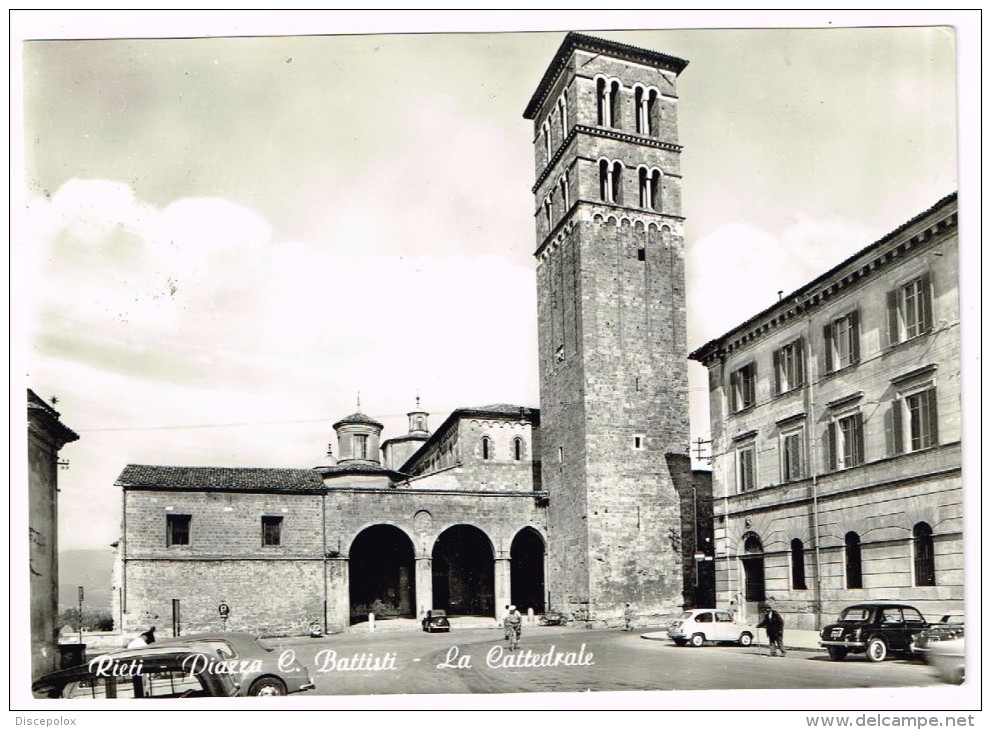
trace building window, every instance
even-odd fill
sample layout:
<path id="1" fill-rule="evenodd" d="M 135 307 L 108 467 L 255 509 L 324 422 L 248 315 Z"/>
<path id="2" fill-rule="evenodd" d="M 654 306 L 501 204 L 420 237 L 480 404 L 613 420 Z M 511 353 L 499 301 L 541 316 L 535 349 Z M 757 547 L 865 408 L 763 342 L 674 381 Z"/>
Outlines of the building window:
<path id="1" fill-rule="evenodd" d="M 863 420 L 860 411 L 836 419 L 829 423 L 827 430 L 827 443 L 826 447 L 830 470 L 840 470 L 864 464 Z"/>
<path id="2" fill-rule="evenodd" d="M 887 295 L 889 341 L 892 345 L 931 332 L 933 325 L 932 297 L 930 276 L 928 272 L 890 292 Z"/>
<path id="3" fill-rule="evenodd" d="M 915 525 L 913 529 L 913 554 L 915 586 L 936 586 L 935 575 L 933 532 L 931 526 L 923 521 Z"/>
<path id="4" fill-rule="evenodd" d="M 567 116 L 567 91 L 565 90 L 558 102 L 558 108 L 560 123 L 562 134 L 562 142 L 567 136 L 568 123 Z"/>
<path id="5" fill-rule="evenodd" d="M 731 410 L 735 413 L 751 407 L 756 403 L 756 363 L 752 362 L 731 373 Z"/>
<path id="6" fill-rule="evenodd" d="M 782 467 L 782 482 L 788 482 L 804 478 L 803 455 L 804 428 L 782 434 L 781 441 Z"/>
<path id="7" fill-rule="evenodd" d="M 738 492 L 746 492 L 754 489 L 756 485 L 756 445 L 752 443 L 745 446 L 739 447 L 736 452 L 737 458 L 737 478 Z"/>
<path id="8" fill-rule="evenodd" d="M 567 173 L 560 178 L 559 187 L 563 204 L 563 213 L 566 213 L 570 208 L 570 198 L 569 183 Z"/>
<path id="9" fill-rule="evenodd" d="M 784 346 L 773 353 L 775 380 L 775 393 L 780 394 L 796 389 L 805 385 L 804 344 L 801 338 Z"/>
<path id="10" fill-rule="evenodd" d="M 281 543 L 281 529 L 283 521 L 283 516 L 262 516 L 261 520 L 262 526 L 262 546 L 279 546 Z"/>
<path id="11" fill-rule="evenodd" d="M 353 437 L 353 447 L 352 452 L 353 458 L 364 460 L 368 458 L 368 436 L 364 434 L 355 434 Z"/>
<path id="12" fill-rule="evenodd" d="M 608 80 L 600 77 L 597 81 L 597 92 L 598 126 L 619 127 L 618 102 L 621 85 L 618 80 Z"/>
<path id="13" fill-rule="evenodd" d="M 845 536 L 845 557 L 846 579 L 846 588 L 850 589 L 863 588 L 861 549 L 861 544 L 859 535 L 855 532 L 848 532 Z"/>
<path id="14" fill-rule="evenodd" d="M 550 129 L 549 122 L 545 121 L 542 128 L 542 136 L 545 152 L 545 158 L 548 162 L 550 160 L 551 152 Z"/>
<path id="15" fill-rule="evenodd" d="M 492 448 L 490 438 L 484 435 L 481 440 L 481 455 L 483 460 L 490 460 L 492 457 Z"/>
<path id="16" fill-rule="evenodd" d="M 190 535 L 191 515 L 175 514 L 166 514 L 167 529 L 166 542 L 167 546 L 190 545 Z"/>
<path id="17" fill-rule="evenodd" d="M 936 393 L 935 388 L 930 388 L 924 391 L 905 396 L 905 404 L 909 417 L 908 431 L 910 450 L 915 451 L 932 447 L 937 443 L 937 422 Z"/>
<path id="18" fill-rule="evenodd" d="M 825 368 L 826 372 L 833 372 L 859 362 L 860 356 L 859 333 L 859 314 L 856 310 L 831 322 L 824 327 L 824 346 Z"/>
<path id="19" fill-rule="evenodd" d="M 552 226 L 552 202 L 550 196 L 549 195 L 544 201 L 543 208 L 546 224 L 549 231 Z"/>
<path id="20" fill-rule="evenodd" d="M 637 112 L 636 127 L 637 133 L 648 136 L 656 136 L 657 130 L 658 90 L 654 89 L 646 89 L 637 86 L 635 94 L 635 104 Z"/>
<path id="21" fill-rule="evenodd" d="M 602 158 L 599 162 L 600 194 L 600 199 L 604 202 L 618 204 L 622 204 L 622 181 L 623 163 L 619 161 L 610 161 Z"/>
<path id="22" fill-rule="evenodd" d="M 524 454 L 524 443 L 522 438 L 516 437 L 513 441 L 513 448 L 514 460 L 519 461 L 523 460 Z"/>
<path id="23" fill-rule="evenodd" d="M 559 463 L 563 464 L 564 456 L 563 458 L 564 451 L 563 447 L 559 445 L 558 450 L 558 463 Z"/>
<path id="24" fill-rule="evenodd" d="M 652 210 L 659 210 L 660 193 L 661 187 L 661 173 L 658 169 L 650 170 L 645 167 L 640 167 L 638 171 L 639 181 L 639 200 L 641 208 Z"/>
<path id="25" fill-rule="evenodd" d="M 805 559 L 804 546 L 802 540 L 794 538 L 791 542 L 791 564 L 792 586 L 792 590 L 802 590 L 807 589 L 805 573 Z"/>

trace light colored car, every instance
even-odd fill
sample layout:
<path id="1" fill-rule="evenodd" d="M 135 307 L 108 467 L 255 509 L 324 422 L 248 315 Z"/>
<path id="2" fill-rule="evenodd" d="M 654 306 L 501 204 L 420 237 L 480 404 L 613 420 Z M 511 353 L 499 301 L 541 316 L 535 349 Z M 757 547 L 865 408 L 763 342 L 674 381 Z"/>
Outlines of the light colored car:
<path id="1" fill-rule="evenodd" d="M 159 641 L 154 646 L 187 646 L 203 653 L 218 656 L 236 670 L 234 679 L 240 686 L 239 694 L 249 696 L 280 696 L 311 689 L 315 687 L 305 666 L 296 660 L 280 662 L 280 654 L 250 633 L 240 632 L 219 632 L 184 635 Z"/>
<path id="2" fill-rule="evenodd" d="M 732 615 L 727 611 L 709 608 L 687 610 L 668 626 L 668 637 L 678 646 L 689 644 L 696 647 L 703 646 L 706 642 L 737 643 L 743 646 L 748 646 L 752 644 L 756 635 L 756 628 L 750 625 L 735 622 Z"/>
<path id="3" fill-rule="evenodd" d="M 925 658 L 928 664 L 933 667 L 936 676 L 944 682 L 955 684 L 962 684 L 965 678 L 965 662 L 964 639 L 961 635 L 961 637 L 937 642 L 929 645 L 928 649 L 925 653 Z"/>

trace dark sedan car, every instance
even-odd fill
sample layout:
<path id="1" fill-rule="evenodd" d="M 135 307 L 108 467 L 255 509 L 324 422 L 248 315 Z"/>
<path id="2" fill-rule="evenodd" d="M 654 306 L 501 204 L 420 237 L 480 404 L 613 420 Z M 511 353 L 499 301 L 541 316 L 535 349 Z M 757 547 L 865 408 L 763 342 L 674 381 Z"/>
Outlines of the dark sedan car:
<path id="1" fill-rule="evenodd" d="M 430 633 L 435 632 L 450 632 L 450 624 L 445 610 L 439 609 L 432 609 L 426 613 L 421 623 L 423 631 Z"/>
<path id="2" fill-rule="evenodd" d="M 906 604 L 881 602 L 871 602 L 852 605 L 843 610 L 837 622 L 828 625 L 820 631 L 820 645 L 826 648 L 832 661 L 841 661 L 850 653 L 864 653 L 871 662 L 882 662 L 891 654 L 910 655 L 913 650 L 913 637 L 930 626 L 918 609 Z"/>
<path id="3" fill-rule="evenodd" d="M 32 683 L 32 693 L 35 698 L 91 699 L 155 699 L 235 696 L 239 689 L 234 678 L 218 665 L 214 657 L 183 647 L 159 647 L 155 646 L 123 651 L 99 656 L 86 663 L 43 676 Z"/>
<path id="4" fill-rule="evenodd" d="M 306 667 L 296 660 L 283 657 L 260 639 L 247 632 L 218 632 L 185 635 L 160 641 L 155 646 L 184 646 L 210 654 L 230 663 L 235 672 L 235 680 L 240 686 L 239 694 L 247 696 L 278 696 L 313 689 L 314 685 Z"/>

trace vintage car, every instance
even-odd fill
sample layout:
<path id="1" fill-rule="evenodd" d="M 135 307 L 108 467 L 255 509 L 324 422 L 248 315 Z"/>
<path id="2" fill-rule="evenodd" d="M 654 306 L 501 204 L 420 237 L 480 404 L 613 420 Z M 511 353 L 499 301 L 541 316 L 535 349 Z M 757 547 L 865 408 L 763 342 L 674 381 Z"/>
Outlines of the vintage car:
<path id="1" fill-rule="evenodd" d="M 100 655 L 85 663 L 44 676 L 31 683 L 34 698 L 92 699 L 155 699 L 235 696 L 240 689 L 235 678 L 216 662 L 216 658 L 185 647 L 168 647 L 152 646 Z"/>
<path id="2" fill-rule="evenodd" d="M 944 614 L 939 622 L 931 624 L 925 629 L 914 635 L 912 641 L 912 651 L 923 654 L 938 642 L 947 641 L 964 637 L 964 618 L 962 614 Z"/>
<path id="3" fill-rule="evenodd" d="M 820 645 L 826 648 L 832 661 L 842 661 L 849 653 L 864 653 L 871 662 L 882 662 L 891 654 L 910 656 L 913 651 L 913 637 L 930 626 L 921 613 L 911 605 L 888 602 L 866 602 L 845 607 L 835 623 L 829 624 L 820 631 Z"/>
<path id="4" fill-rule="evenodd" d="M 441 609 L 430 609 L 421 621 L 422 630 L 429 633 L 436 632 L 450 632 L 450 624 L 445 610 Z"/>
<path id="5" fill-rule="evenodd" d="M 567 625 L 569 618 L 567 614 L 557 611 L 549 611 L 540 615 L 538 619 L 538 625 L 545 626 Z"/>
<path id="6" fill-rule="evenodd" d="M 752 644 L 756 635 L 756 628 L 750 625 L 735 622 L 733 616 L 727 611 L 708 608 L 687 610 L 668 626 L 668 637 L 678 646 L 689 644 L 695 647 L 703 646 L 707 642 L 738 643 L 744 647 Z"/>
<path id="7" fill-rule="evenodd" d="M 258 637 L 246 632 L 217 632 L 185 635 L 158 641 L 154 646 L 186 646 L 230 662 L 230 666 L 236 668 L 235 680 L 240 686 L 239 694 L 246 696 L 280 696 L 315 688 L 306 667 L 296 660 L 280 661 L 281 653 L 275 651 Z"/>
<path id="8" fill-rule="evenodd" d="M 927 663 L 932 666 L 935 674 L 941 681 L 954 684 L 962 684 L 965 678 L 965 661 L 964 638 L 961 636 L 953 639 L 942 640 L 931 645 L 924 655 Z"/>

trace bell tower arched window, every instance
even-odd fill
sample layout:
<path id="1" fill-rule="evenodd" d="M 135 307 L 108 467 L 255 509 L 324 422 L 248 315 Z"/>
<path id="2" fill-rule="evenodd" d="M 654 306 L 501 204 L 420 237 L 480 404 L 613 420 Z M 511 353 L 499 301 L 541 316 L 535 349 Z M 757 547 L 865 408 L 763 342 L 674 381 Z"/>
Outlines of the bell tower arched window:
<path id="1" fill-rule="evenodd" d="M 481 440 L 481 456 L 483 460 L 490 460 L 492 457 L 492 448 L 491 441 L 488 436 L 483 436 Z"/>
<path id="2" fill-rule="evenodd" d="M 559 186 L 563 208 L 562 209 L 562 214 L 566 214 L 570 207 L 570 196 L 568 176 L 566 172 L 560 179 Z"/>
<path id="3" fill-rule="evenodd" d="M 623 163 L 617 160 L 611 161 L 603 159 L 599 161 L 600 184 L 600 197 L 603 202 L 612 203 L 622 205 L 622 179 Z"/>
<path id="4" fill-rule="evenodd" d="M 619 97 L 622 86 L 618 79 L 608 79 L 601 77 L 596 81 L 598 114 L 597 120 L 599 126 L 617 128 L 619 124 Z"/>

